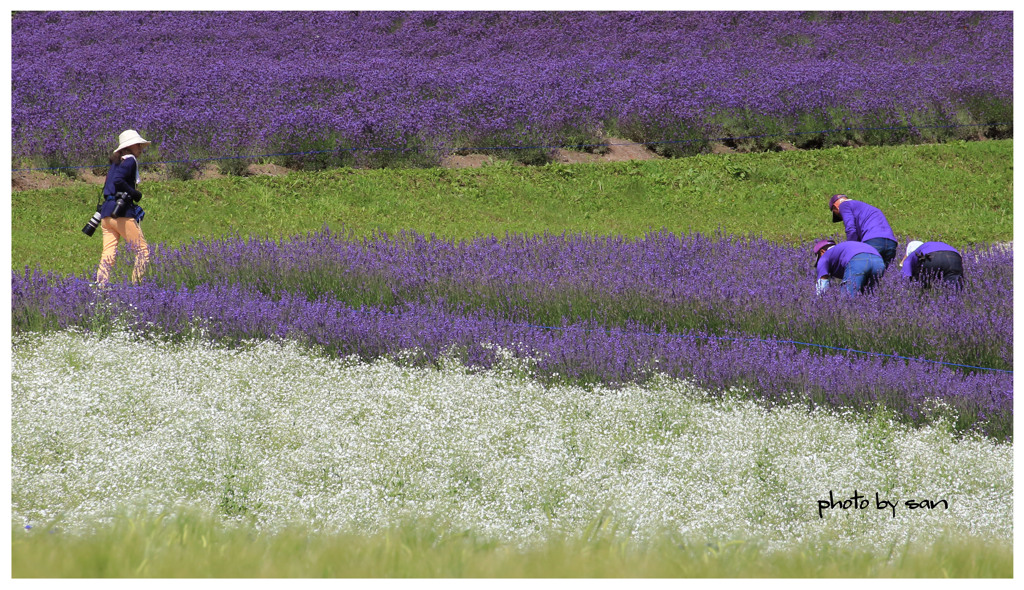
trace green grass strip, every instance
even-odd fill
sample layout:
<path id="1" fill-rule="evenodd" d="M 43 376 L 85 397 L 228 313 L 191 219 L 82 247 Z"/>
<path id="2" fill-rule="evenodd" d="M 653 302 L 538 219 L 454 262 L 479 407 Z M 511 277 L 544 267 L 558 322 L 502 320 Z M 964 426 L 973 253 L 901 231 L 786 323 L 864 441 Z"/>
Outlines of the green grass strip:
<path id="1" fill-rule="evenodd" d="M 126 578 L 230 577 L 477 578 L 549 578 L 788 577 L 799 578 L 844 577 L 1013 577 L 1012 544 L 1002 541 L 947 536 L 928 546 L 896 543 L 885 556 L 869 550 L 839 549 L 824 543 L 809 543 L 773 553 L 753 542 L 736 541 L 722 545 L 675 538 L 669 535 L 643 543 L 627 541 L 599 518 L 582 538 L 556 539 L 525 550 L 509 544 L 483 540 L 468 532 L 450 532 L 427 523 L 411 523 L 371 536 L 317 533 L 295 527 L 275 534 L 258 534 L 247 527 L 226 525 L 196 514 L 158 515 L 141 514 L 116 519 L 112 525 L 92 534 L 78 536 L 38 529 L 12 531 L 12 578 Z"/>
<path id="2" fill-rule="evenodd" d="M 329 227 L 338 231 L 350 229 L 361 235 L 405 229 L 450 238 L 490 235 L 578 232 L 638 236 L 652 229 L 757 234 L 774 241 L 799 242 L 843 232 L 841 224 L 832 224 L 826 207 L 829 194 L 844 193 L 882 208 L 897 234 L 958 244 L 1012 240 L 1012 140 L 888 147 L 836 148 L 820 150 L 698 156 L 681 159 L 528 167 L 499 164 L 477 169 L 335 169 L 318 172 L 296 172 L 276 177 L 228 177 L 198 181 L 152 181 L 141 184 L 147 216 L 142 226 L 148 242 L 174 246 L 198 238 L 213 238 L 235 233 L 243 236 L 286 237 Z M 88 239 L 79 231 L 92 214 L 101 188 L 81 183 L 65 188 L 17 192 L 12 195 L 12 267 L 36 266 L 64 273 L 93 272 L 100 253 L 99 233 Z"/>

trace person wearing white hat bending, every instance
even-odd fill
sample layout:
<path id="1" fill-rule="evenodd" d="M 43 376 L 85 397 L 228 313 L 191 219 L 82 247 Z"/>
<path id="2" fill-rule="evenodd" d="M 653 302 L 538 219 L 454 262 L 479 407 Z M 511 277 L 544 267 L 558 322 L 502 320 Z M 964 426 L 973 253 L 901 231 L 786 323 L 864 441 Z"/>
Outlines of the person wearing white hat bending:
<path id="1" fill-rule="evenodd" d="M 956 249 L 944 242 L 930 242 L 912 241 L 908 244 L 906 255 L 901 262 L 902 270 L 902 276 L 912 280 L 919 280 L 925 288 L 929 287 L 933 279 L 939 279 L 945 284 L 961 289 L 964 281 L 963 274 L 962 257 Z"/>
<path id="2" fill-rule="evenodd" d="M 816 241 L 813 246 L 813 251 L 816 257 L 817 294 L 821 295 L 829 288 L 832 278 L 841 279 L 842 285 L 851 296 L 870 291 L 884 275 L 885 267 L 883 260 L 875 248 L 865 243 L 854 241 L 846 241 L 839 244 L 829 239 Z"/>
<path id="3" fill-rule="evenodd" d="M 101 286 L 106 285 L 109 279 L 110 270 L 114 263 L 119 239 L 123 237 L 136 252 L 132 278 L 136 283 L 140 280 L 148 260 L 148 247 L 140 227 L 144 212 L 137 204 L 143 194 L 136 189 L 140 180 L 137 158 L 151 142 L 145 140 L 136 130 L 126 130 L 119 135 L 119 144 L 110 157 L 110 164 L 103 190 L 103 201 L 98 208 L 101 218 L 100 224 L 103 238 L 102 252 L 96 282 Z"/>

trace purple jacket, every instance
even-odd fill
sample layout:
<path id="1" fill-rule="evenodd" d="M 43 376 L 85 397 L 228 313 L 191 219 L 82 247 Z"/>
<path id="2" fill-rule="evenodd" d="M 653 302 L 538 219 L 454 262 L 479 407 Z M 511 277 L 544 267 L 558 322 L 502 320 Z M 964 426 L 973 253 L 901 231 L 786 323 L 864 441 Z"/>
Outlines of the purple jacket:
<path id="1" fill-rule="evenodd" d="M 909 278 L 913 278 L 915 271 L 917 271 L 919 265 L 916 254 L 921 253 L 922 255 L 941 251 L 950 251 L 959 254 L 957 250 L 951 246 L 942 242 L 925 242 L 920 246 L 910 255 L 904 261 L 902 267 L 902 276 Z"/>
<path id="2" fill-rule="evenodd" d="M 818 261 L 816 278 L 827 276 L 842 278 L 851 259 L 855 256 L 861 254 L 869 254 L 880 257 L 878 251 L 870 245 L 855 241 L 845 241 L 827 250 Z"/>
<path id="3" fill-rule="evenodd" d="M 859 201 L 847 200 L 838 205 L 848 240 L 861 242 L 876 238 L 885 238 L 897 241 L 895 236 L 889 225 L 885 216 L 878 208 Z"/>

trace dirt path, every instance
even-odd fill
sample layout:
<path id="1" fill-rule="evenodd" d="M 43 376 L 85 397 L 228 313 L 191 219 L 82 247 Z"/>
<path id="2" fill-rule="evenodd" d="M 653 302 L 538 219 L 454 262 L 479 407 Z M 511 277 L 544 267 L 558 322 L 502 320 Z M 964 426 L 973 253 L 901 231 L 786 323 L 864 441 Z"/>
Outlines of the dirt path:
<path id="1" fill-rule="evenodd" d="M 83 183 L 102 187 L 105 181 L 105 169 L 100 167 L 95 169 L 79 169 L 75 178 L 62 174 L 57 174 L 41 171 L 12 172 L 12 191 L 43 189 L 70 186 L 79 183 Z M 273 164 L 252 164 L 247 169 L 247 175 L 255 176 L 266 175 L 281 175 L 292 171 L 287 168 Z M 143 164 L 140 168 L 141 177 L 145 180 L 166 180 L 171 176 L 161 167 Z M 223 177 L 215 164 L 209 164 L 193 178 L 198 179 L 207 179 Z"/>
<path id="2" fill-rule="evenodd" d="M 609 148 L 603 155 L 573 150 L 555 149 L 553 161 L 567 164 L 662 159 L 646 146 L 621 138 L 609 137 L 605 140 Z M 79 183 L 102 186 L 105 180 L 105 166 L 96 168 L 76 170 L 76 177 L 41 171 L 26 171 L 12 172 L 12 191 L 34 190 L 69 186 Z M 483 154 L 447 155 L 441 162 L 441 167 L 455 169 L 476 168 L 488 165 L 496 161 L 496 157 Z M 251 164 L 246 171 L 248 176 L 275 176 L 288 173 L 293 170 L 274 164 Z M 141 172 L 144 180 L 165 180 L 170 177 L 163 167 L 143 164 Z M 216 165 L 211 163 L 205 166 L 194 178 L 199 180 L 223 177 Z M 736 151 L 722 144 L 712 144 L 712 154 L 736 153 Z M 791 145 L 783 143 L 778 146 L 781 150 L 797 149 Z"/>

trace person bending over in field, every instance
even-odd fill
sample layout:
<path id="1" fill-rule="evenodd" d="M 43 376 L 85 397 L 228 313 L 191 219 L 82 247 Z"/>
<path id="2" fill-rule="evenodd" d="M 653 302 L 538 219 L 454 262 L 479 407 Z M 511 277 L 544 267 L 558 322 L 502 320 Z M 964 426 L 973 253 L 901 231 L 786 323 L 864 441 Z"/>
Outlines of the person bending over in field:
<path id="1" fill-rule="evenodd" d="M 833 214 L 833 223 L 843 221 L 847 240 L 867 243 L 874 248 L 882 258 L 886 268 L 896 256 L 897 240 L 887 221 L 885 215 L 877 208 L 862 202 L 850 199 L 846 195 L 836 194 L 829 199 L 829 208 Z"/>
<path id="2" fill-rule="evenodd" d="M 110 270 L 114 263 L 119 240 L 123 237 L 136 251 L 132 278 L 136 283 L 140 280 L 148 260 L 148 247 L 140 227 L 144 212 L 137 202 L 143 197 L 136 187 L 140 180 L 137 158 L 151 142 L 143 139 L 136 130 L 126 130 L 119 135 L 119 145 L 110 157 L 110 164 L 103 190 L 103 201 L 99 208 L 102 232 L 102 252 L 96 281 L 99 286 L 105 286 L 109 279 Z"/>
<path id="3" fill-rule="evenodd" d="M 817 294 L 821 294 L 829 288 L 832 278 L 840 279 L 842 285 L 852 296 L 870 290 L 884 274 L 885 265 L 879 253 L 871 246 L 863 242 L 847 241 L 837 245 L 833 240 L 818 240 L 813 247 L 816 258 Z"/>
<path id="4" fill-rule="evenodd" d="M 907 247 L 907 252 L 901 263 L 903 276 L 913 281 L 920 281 L 924 288 L 929 288 L 933 280 L 939 279 L 945 284 L 958 289 L 963 287 L 964 281 L 963 275 L 962 256 L 955 248 L 942 242 L 931 242 L 911 241 Z"/>

